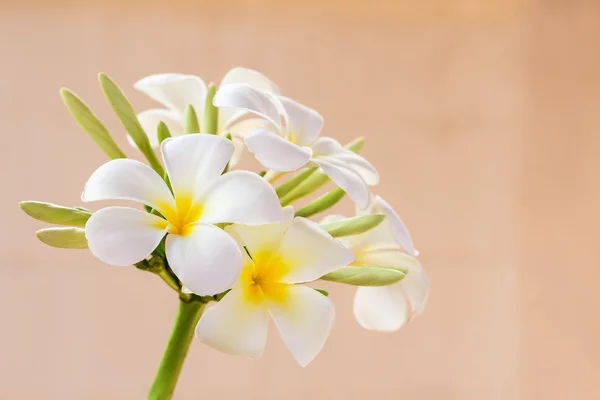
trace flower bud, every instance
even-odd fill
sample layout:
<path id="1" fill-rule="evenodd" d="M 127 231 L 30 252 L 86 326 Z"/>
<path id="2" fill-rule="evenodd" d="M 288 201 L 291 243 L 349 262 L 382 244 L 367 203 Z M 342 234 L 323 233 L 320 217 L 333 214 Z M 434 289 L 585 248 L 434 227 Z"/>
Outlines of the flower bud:
<path id="1" fill-rule="evenodd" d="M 106 74 L 99 74 L 99 81 L 105 96 L 117 116 L 136 145 L 146 158 L 151 166 L 159 175 L 163 175 L 164 171 L 162 166 L 150 144 L 148 137 L 139 122 L 136 113 L 120 88 Z"/>
<path id="2" fill-rule="evenodd" d="M 167 126 L 163 121 L 160 121 L 157 127 L 157 137 L 160 145 L 165 139 L 172 137 L 168 127 Z"/>
<path id="3" fill-rule="evenodd" d="M 213 99 L 216 93 L 217 89 L 214 83 L 209 83 L 205 102 L 204 117 L 203 121 L 204 123 L 204 129 L 203 133 L 216 134 L 218 129 L 218 109 L 213 103 Z"/>
<path id="4" fill-rule="evenodd" d="M 200 127 L 196 111 L 192 105 L 189 103 L 185 111 L 184 120 L 184 134 L 200 133 Z"/>
<path id="5" fill-rule="evenodd" d="M 370 214 L 367 215 L 334 221 L 323 224 L 321 224 L 321 228 L 328 232 L 332 237 L 340 237 L 361 234 L 374 228 L 383 222 L 385 218 L 385 214 Z"/>
<path id="6" fill-rule="evenodd" d="M 53 224 L 84 227 L 87 221 L 92 216 L 89 211 L 76 208 L 65 207 L 49 203 L 33 201 L 24 201 L 19 203 L 19 207 L 28 215 L 35 219 Z"/>
<path id="7" fill-rule="evenodd" d="M 334 205 L 343 198 L 346 192 L 339 188 L 337 188 L 330 191 L 319 197 L 297 211 L 296 211 L 295 215 L 299 217 L 304 217 L 306 218 L 318 213 L 324 211 L 328 209 Z"/>
<path id="8" fill-rule="evenodd" d="M 36 234 L 39 240 L 48 245 L 53 247 L 71 249 L 83 249 L 89 247 L 85 235 L 85 230 L 81 228 L 71 227 L 56 227 L 54 228 L 47 228 L 37 231 Z"/>
<path id="9" fill-rule="evenodd" d="M 320 278 L 323 280 L 358 286 L 387 286 L 398 282 L 404 278 L 406 273 L 396 268 L 388 267 L 374 267 L 352 266 L 346 266 L 348 267 L 343 267 Z"/>
<path id="10" fill-rule="evenodd" d="M 106 154 L 112 159 L 123 158 L 127 158 L 125 154 L 119 147 L 103 124 L 89 108 L 73 92 L 63 87 L 60 92 L 62 100 L 77 123 L 100 148 Z"/>

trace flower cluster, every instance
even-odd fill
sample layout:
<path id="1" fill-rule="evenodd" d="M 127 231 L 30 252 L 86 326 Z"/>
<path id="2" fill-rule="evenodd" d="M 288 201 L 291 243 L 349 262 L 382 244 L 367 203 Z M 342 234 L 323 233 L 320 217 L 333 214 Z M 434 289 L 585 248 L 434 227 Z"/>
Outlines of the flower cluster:
<path id="1" fill-rule="evenodd" d="M 127 132 L 130 142 L 146 157 L 148 164 L 127 158 L 95 114 L 72 92 L 64 88 L 61 94 L 74 119 L 111 159 L 92 173 L 83 189 L 82 201 L 125 200 L 142 205 L 138 208 L 110 206 L 95 212 L 34 201 L 21 202 L 21 209 L 36 219 L 63 226 L 43 229 L 36 234 L 44 243 L 61 248 L 88 248 L 95 257 L 110 265 L 135 267 L 157 274 L 176 292 L 183 303 L 214 304 L 198 314 L 195 334 L 203 343 L 227 353 L 254 358 L 262 356 L 266 343 L 269 315 L 293 356 L 304 367 L 322 350 L 334 322 L 334 307 L 326 291 L 306 285 L 321 280 L 357 286 L 353 310 L 360 325 L 370 330 L 395 331 L 424 309 L 429 290 L 427 277 L 419 264 L 409 231 L 393 208 L 370 189 L 379 182 L 378 172 L 359 152 L 364 142 L 362 138 L 344 146 L 331 137 L 321 136 L 325 120 L 318 112 L 280 94 L 279 88 L 259 72 L 237 67 L 226 74 L 219 87 L 205 84 L 198 76 L 175 74 L 152 75 L 137 82 L 133 87 L 164 106 L 136 113 L 119 87 L 108 76 L 100 74 L 101 88 Z M 307 219 L 330 208 L 347 193 L 357 206 L 357 215 L 349 218 L 331 214 L 318 222 Z M 266 170 L 259 173 L 234 169 L 246 148 Z M 330 181 L 334 188 L 297 209 L 290 204 L 311 194 Z M 155 154 L 159 147 L 162 161 Z"/>

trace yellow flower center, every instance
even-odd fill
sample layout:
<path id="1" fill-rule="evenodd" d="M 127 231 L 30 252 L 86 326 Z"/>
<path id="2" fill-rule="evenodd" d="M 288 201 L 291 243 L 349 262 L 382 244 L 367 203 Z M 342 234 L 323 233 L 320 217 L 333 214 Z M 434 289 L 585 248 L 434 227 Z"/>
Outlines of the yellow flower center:
<path id="1" fill-rule="evenodd" d="M 242 285 L 246 299 L 253 303 L 260 303 L 266 299 L 280 303 L 286 301 L 288 293 L 287 289 L 291 284 L 282 283 L 281 280 L 289 271 L 289 267 L 284 263 L 279 255 L 268 252 L 259 252 L 253 255 L 253 259 L 243 266 L 240 281 Z"/>
<path id="2" fill-rule="evenodd" d="M 287 140 L 294 144 L 299 145 L 300 145 L 300 141 L 297 137 L 296 135 L 295 135 L 291 132 L 289 132 L 287 138 Z"/>
<path id="3" fill-rule="evenodd" d="M 159 203 L 162 213 L 166 220 L 170 226 L 169 231 L 170 234 L 186 235 L 190 233 L 192 229 L 192 224 L 198 220 L 202 214 L 202 206 L 198 203 L 194 203 L 191 195 L 185 194 L 183 195 L 179 194 L 175 196 L 175 208 L 171 207 L 168 203 Z"/>

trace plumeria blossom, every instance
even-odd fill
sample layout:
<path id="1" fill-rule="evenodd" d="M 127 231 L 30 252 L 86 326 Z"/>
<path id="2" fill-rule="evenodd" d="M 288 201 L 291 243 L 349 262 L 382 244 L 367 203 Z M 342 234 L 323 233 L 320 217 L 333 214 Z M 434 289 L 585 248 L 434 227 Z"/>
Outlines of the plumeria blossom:
<path id="1" fill-rule="evenodd" d="M 406 227 L 396 212 L 380 197 L 376 196 L 367 213 L 383 213 L 386 218 L 378 227 L 359 235 L 346 237 L 341 239 L 345 246 L 354 252 L 354 260 L 352 265 L 361 266 L 382 266 L 399 268 L 408 271 L 404 279 L 394 285 L 379 287 L 359 287 L 355 295 L 354 304 L 354 313 L 360 325 L 367 329 L 381 331 L 394 331 L 399 329 L 414 317 L 422 312 L 426 304 L 429 291 L 429 281 L 422 267 L 415 257 L 418 253 L 414 248 L 411 237 Z M 327 222 L 344 217 L 332 215 L 326 218 Z"/>
<path id="2" fill-rule="evenodd" d="M 254 358 L 261 357 L 267 340 L 268 314 L 272 317 L 285 343 L 299 364 L 306 366 L 321 350 L 331 329 L 334 318 L 333 304 L 328 298 L 311 288 L 298 284 L 313 281 L 328 273 L 348 264 L 353 258 L 352 252 L 324 231 L 315 223 L 303 218 L 293 218 L 294 212 L 291 207 L 285 207 L 283 222 L 258 226 L 232 225 L 226 228 L 238 241 L 244 260 L 240 277 L 229 293 L 218 303 L 207 310 L 197 325 L 196 334 L 205 343 L 226 353 Z"/>
<path id="3" fill-rule="evenodd" d="M 230 108 L 248 111 L 265 119 L 269 124 L 263 127 L 257 127 L 244 136 L 246 145 L 262 165 L 272 170 L 284 172 L 294 171 L 302 167 L 316 165 L 353 199 L 361 209 L 368 208 L 371 198 L 368 186 L 377 184 L 379 179 L 377 171 L 366 159 L 343 147 L 333 138 L 319 136 L 324 124 L 324 119 L 319 113 L 293 100 L 275 93 L 264 91 L 242 83 L 223 85 L 214 98 L 214 105 L 221 108 Z"/>
<path id="4" fill-rule="evenodd" d="M 82 197 L 83 201 L 109 200 L 130 200 L 145 204 L 157 212 L 150 213 L 129 207 L 107 207 L 93 214 L 84 228 L 91 252 L 98 258 L 111 265 L 128 265 L 141 261 L 151 254 L 166 234 L 165 248 L 167 260 L 172 270 L 187 288 L 199 295 L 216 294 L 228 289 L 237 280 L 242 264 L 242 256 L 234 239 L 214 224 L 223 223 L 265 224 L 281 221 L 282 211 L 273 188 L 259 176 L 247 171 L 237 171 L 221 174 L 233 154 L 233 146 L 229 140 L 215 135 L 195 134 L 165 140 L 161 146 L 162 156 L 173 192 L 161 177 L 144 163 L 129 159 L 115 159 L 99 167 L 87 181 Z"/>
<path id="5" fill-rule="evenodd" d="M 151 75 L 140 80 L 134 84 L 135 88 L 166 107 L 146 110 L 138 114 L 138 119 L 146 132 L 152 145 L 158 146 L 157 127 L 160 121 L 165 122 L 173 137 L 183 135 L 183 124 L 185 112 L 188 105 L 192 105 L 197 113 L 201 130 L 205 127 L 204 114 L 205 103 L 207 92 L 207 86 L 201 78 L 193 75 L 168 73 Z M 235 150 L 231 164 L 236 163 L 243 148 L 243 142 L 238 136 L 263 123 L 256 118 L 248 119 L 248 113 L 228 109 L 219 110 L 217 134 L 221 135 L 232 133 Z M 243 83 L 264 92 L 279 94 L 279 88 L 265 76 L 258 72 L 247 68 L 235 67 L 228 71 L 221 81 L 221 86 L 236 83 Z M 133 146 L 133 141 L 128 137 Z"/>

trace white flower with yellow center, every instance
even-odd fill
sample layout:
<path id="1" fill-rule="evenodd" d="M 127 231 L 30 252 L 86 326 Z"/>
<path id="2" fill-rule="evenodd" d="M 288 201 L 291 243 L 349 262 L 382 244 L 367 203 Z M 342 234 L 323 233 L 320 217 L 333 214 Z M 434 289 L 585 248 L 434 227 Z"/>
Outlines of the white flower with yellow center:
<path id="1" fill-rule="evenodd" d="M 237 280 L 242 264 L 242 256 L 234 239 L 214 224 L 223 223 L 265 224 L 282 220 L 282 210 L 274 190 L 264 179 L 248 171 L 235 171 L 221 175 L 233 152 L 233 146 L 229 140 L 215 135 L 195 134 L 165 140 L 161 146 L 163 159 L 172 189 L 172 193 L 161 176 L 145 164 L 131 159 L 118 159 L 110 161 L 96 170 L 89 179 L 82 195 L 83 201 L 110 200 L 132 200 L 153 208 L 159 215 L 127 207 L 107 207 L 93 214 L 86 224 L 85 232 L 91 252 L 98 258 L 111 265 L 130 265 L 150 256 L 166 234 L 165 250 L 167 260 L 172 270 L 187 288 L 199 295 L 216 294 L 228 289 Z"/>
<path id="2" fill-rule="evenodd" d="M 151 75 L 140 80 L 134 84 L 135 88 L 166 107 L 162 109 L 149 109 L 138 114 L 138 118 L 149 138 L 152 147 L 158 146 L 157 127 L 160 121 L 165 123 L 173 137 L 179 136 L 184 133 L 183 123 L 186 109 L 188 105 L 192 105 L 197 114 L 201 130 L 206 126 L 206 121 L 203 120 L 207 90 L 207 86 L 201 78 L 193 75 L 168 73 Z M 255 118 L 248 120 L 248 113 L 227 109 L 223 109 L 219 111 L 216 133 L 220 135 L 231 133 L 235 148 L 234 154 L 231 161 L 232 165 L 236 164 L 243 148 L 243 141 L 240 136 L 263 122 Z M 222 86 L 235 83 L 243 83 L 259 90 L 271 93 L 279 93 L 279 88 L 265 76 L 258 72 L 247 68 L 235 67 L 226 73 L 220 84 Z"/>
<path id="3" fill-rule="evenodd" d="M 368 212 L 385 214 L 385 219 L 379 226 L 360 235 L 344 237 L 340 239 L 344 245 L 353 251 L 355 258 L 351 265 L 369 267 L 389 267 L 398 268 L 408 272 L 402 281 L 389 286 L 375 287 L 359 287 L 355 295 L 354 304 L 354 314 L 360 325 L 367 329 L 381 331 L 394 331 L 399 329 L 414 317 L 422 312 L 425 308 L 429 292 L 429 281 L 422 267 L 415 257 L 418 253 L 414 248 L 411 237 L 406 227 L 396 212 L 380 197 L 376 196 Z M 329 221 L 344 218 L 339 216 L 330 216 L 325 219 Z"/>
<path id="4" fill-rule="evenodd" d="M 327 137 L 318 137 L 324 125 L 323 117 L 314 110 L 283 96 L 268 92 L 240 83 L 221 86 L 214 99 L 214 105 L 221 109 L 229 107 L 254 113 L 269 122 L 268 127 L 257 127 L 244 136 L 246 145 L 262 165 L 275 171 L 290 172 L 311 164 L 319 167 L 337 185 L 345 191 L 362 210 L 369 206 L 371 198 L 368 186 L 377 184 L 379 179 L 376 169 L 363 157 L 343 147 L 334 139 Z"/>
<path id="5" fill-rule="evenodd" d="M 225 228 L 238 240 L 244 259 L 242 271 L 239 279 L 228 294 L 218 303 L 206 311 L 198 323 L 196 334 L 205 343 L 226 353 L 253 358 L 261 357 L 266 344 L 269 313 L 272 317 L 285 343 L 299 364 L 305 366 L 320 352 L 330 332 L 334 318 L 334 306 L 328 298 L 311 288 L 297 283 L 310 282 L 351 262 L 353 257 L 352 253 L 313 222 L 303 218 L 293 218 L 293 209 L 287 206 L 284 210 L 284 220 L 280 223 L 256 226 L 232 225 Z"/>

